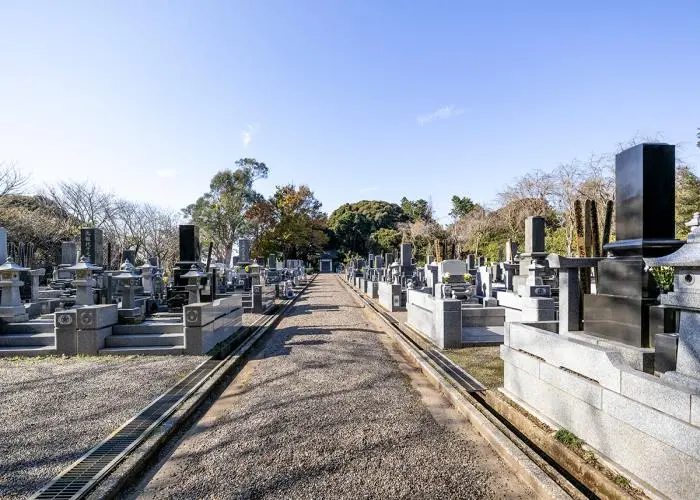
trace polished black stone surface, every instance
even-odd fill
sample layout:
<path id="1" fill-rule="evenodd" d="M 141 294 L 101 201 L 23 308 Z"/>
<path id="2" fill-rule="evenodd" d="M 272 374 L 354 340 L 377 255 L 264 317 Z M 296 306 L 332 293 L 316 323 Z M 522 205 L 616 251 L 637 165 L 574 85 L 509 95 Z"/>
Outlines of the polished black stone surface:
<path id="1" fill-rule="evenodd" d="M 679 330 L 678 320 L 680 319 L 680 315 L 677 310 L 672 307 L 663 305 L 657 305 L 650 308 L 649 322 L 650 326 L 649 327 L 651 339 L 653 340 L 656 334 L 678 332 Z"/>
<path id="2" fill-rule="evenodd" d="M 649 257 L 667 255 L 683 244 L 675 238 L 675 146 L 666 144 L 639 144 L 616 155 L 616 218 L 615 223 L 616 241 L 605 246 L 605 250 L 617 255 L 633 255 Z"/>
<path id="3" fill-rule="evenodd" d="M 644 272 L 645 264 L 642 258 L 638 257 L 612 258 L 601 260 L 598 264 L 599 279 L 597 291 L 599 295 L 604 294 L 627 296 L 641 298 L 656 298 L 659 292 L 656 284 L 652 277 L 648 272 Z"/>
<path id="4" fill-rule="evenodd" d="M 80 238 L 80 255 L 85 257 L 93 264 L 97 266 L 104 266 L 104 250 L 103 231 L 99 228 L 82 228 Z"/>
<path id="5" fill-rule="evenodd" d="M 668 371 L 672 371 L 676 369 L 678 344 L 678 334 L 672 333 L 660 333 L 655 335 L 655 359 L 654 368 L 655 372 L 664 373 Z"/>
<path id="6" fill-rule="evenodd" d="M 584 296 L 584 332 L 609 340 L 623 343 L 627 345 L 638 347 L 650 347 L 649 322 L 649 306 L 656 304 L 653 299 L 645 299 L 638 297 L 631 297 L 612 295 L 588 295 Z"/>
<path id="7" fill-rule="evenodd" d="M 200 262 L 200 254 L 199 227 L 188 223 L 188 225 L 179 225 L 179 251 L 180 261 L 185 262 Z"/>
<path id="8" fill-rule="evenodd" d="M 639 144 L 616 155 L 616 240 L 603 248 L 614 256 L 598 263 L 597 295 L 584 295 L 584 330 L 593 335 L 638 347 L 650 347 L 653 333 L 650 333 L 650 306 L 655 305 L 659 290 L 651 275 L 645 271 L 644 257 L 657 257 L 669 255 L 684 243 L 675 239 L 675 147 L 670 144 Z"/>

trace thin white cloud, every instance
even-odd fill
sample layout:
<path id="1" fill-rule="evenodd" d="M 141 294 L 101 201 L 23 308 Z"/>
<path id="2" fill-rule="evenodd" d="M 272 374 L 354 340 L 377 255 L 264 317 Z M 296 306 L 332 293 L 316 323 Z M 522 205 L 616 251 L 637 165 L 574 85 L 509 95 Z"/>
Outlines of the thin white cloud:
<path id="1" fill-rule="evenodd" d="M 454 105 L 447 105 L 449 106 L 444 106 L 430 113 L 419 115 L 416 119 L 417 123 L 422 126 L 437 120 L 441 120 L 446 119 L 453 117 L 458 116 L 466 112 L 466 109 L 462 108 L 458 108 Z"/>
<path id="2" fill-rule="evenodd" d="M 244 149 L 247 149 L 253 139 L 253 136 L 256 131 L 256 126 L 249 124 L 241 132 L 241 138 Z"/>
<path id="3" fill-rule="evenodd" d="M 378 187 L 374 186 L 370 186 L 372 187 L 367 187 L 360 189 L 361 194 L 362 193 L 366 193 L 378 190 Z"/>
<path id="4" fill-rule="evenodd" d="M 165 178 L 172 177 L 176 175 L 176 171 L 172 169 L 159 169 L 155 172 L 158 177 Z"/>

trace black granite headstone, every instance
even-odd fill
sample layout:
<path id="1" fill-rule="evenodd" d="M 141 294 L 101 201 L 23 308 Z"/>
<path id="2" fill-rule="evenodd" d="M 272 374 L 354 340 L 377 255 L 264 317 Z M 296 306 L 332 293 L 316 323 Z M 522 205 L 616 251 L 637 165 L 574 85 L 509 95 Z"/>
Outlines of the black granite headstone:
<path id="1" fill-rule="evenodd" d="M 607 244 L 604 248 L 613 257 L 599 261 L 598 272 L 597 295 L 584 295 L 584 330 L 590 334 L 636 347 L 651 347 L 649 307 L 655 304 L 659 291 L 657 286 L 646 267 L 643 257 L 657 257 L 670 254 L 683 244 L 675 238 L 674 208 L 675 204 L 675 147 L 667 144 L 640 144 L 618 154 L 616 158 L 616 241 Z"/>
<path id="2" fill-rule="evenodd" d="M 104 254 L 103 231 L 99 228 L 81 228 L 80 245 L 80 253 L 93 264 L 97 266 L 103 266 L 104 262 Z"/>
<path id="3" fill-rule="evenodd" d="M 190 224 L 179 226 L 179 262 L 200 262 L 200 253 L 199 230 L 198 226 Z"/>

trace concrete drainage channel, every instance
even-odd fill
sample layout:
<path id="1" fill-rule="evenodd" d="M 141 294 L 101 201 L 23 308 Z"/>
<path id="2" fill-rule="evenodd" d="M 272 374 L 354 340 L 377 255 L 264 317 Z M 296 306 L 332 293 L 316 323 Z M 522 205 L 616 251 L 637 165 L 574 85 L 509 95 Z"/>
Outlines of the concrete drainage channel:
<path id="1" fill-rule="evenodd" d="M 130 420 L 72 464 L 30 498 L 34 499 L 78 499 L 93 496 L 100 498 L 114 498 L 141 471 L 148 461 L 188 419 L 222 380 L 241 362 L 245 355 L 265 333 L 275 326 L 287 310 L 314 280 L 315 276 L 292 298 L 279 303 L 276 314 L 265 316 L 243 330 L 231 352 L 222 359 L 212 358 L 202 363 L 182 380 L 156 399 Z"/>
<path id="2" fill-rule="evenodd" d="M 511 466 L 521 480 L 527 484 L 542 498 L 598 498 L 598 496 L 577 480 L 555 461 L 529 440 L 516 428 L 486 402 L 480 392 L 487 390 L 479 382 L 433 347 L 427 340 L 420 339 L 417 334 L 404 329 L 399 322 L 372 301 L 339 277 L 340 281 L 368 308 L 375 312 L 380 319 L 389 326 L 394 337 L 404 351 L 418 366 L 421 370 L 439 389 L 455 408 L 459 411 L 492 446 L 502 459 Z"/>

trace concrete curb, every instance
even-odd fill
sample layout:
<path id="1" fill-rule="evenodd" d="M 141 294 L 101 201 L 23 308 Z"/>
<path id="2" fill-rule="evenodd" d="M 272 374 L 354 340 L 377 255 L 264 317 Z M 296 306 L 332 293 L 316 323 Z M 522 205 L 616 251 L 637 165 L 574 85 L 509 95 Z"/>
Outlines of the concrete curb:
<path id="1" fill-rule="evenodd" d="M 463 415 L 515 473 L 519 479 L 532 488 L 539 498 L 564 499 L 571 499 L 570 495 L 550 477 L 500 430 L 492 423 L 451 384 L 445 377 L 429 363 L 428 359 L 394 331 L 391 324 L 380 314 L 376 314 L 382 322 L 389 326 L 386 330 L 402 349 L 409 360 L 414 362 L 418 367 L 448 400 L 459 413 Z M 363 309 L 367 309 L 359 295 L 356 299 L 362 303 Z"/>
<path id="2" fill-rule="evenodd" d="M 86 496 L 90 499 L 110 499 L 117 498 L 122 490 L 132 485 L 133 481 L 148 467 L 150 461 L 165 445 L 172 436 L 183 427 L 189 424 L 189 420 L 219 384 L 239 366 L 250 349 L 268 332 L 276 326 L 287 311 L 314 281 L 317 275 L 314 275 L 304 286 L 294 298 L 288 302 L 268 324 L 258 328 L 256 332 L 232 353 L 231 357 L 224 364 L 220 365 L 215 373 L 188 399 L 168 418 L 159 426 L 106 477 Z"/>

